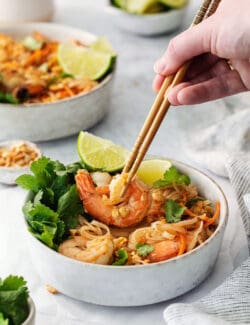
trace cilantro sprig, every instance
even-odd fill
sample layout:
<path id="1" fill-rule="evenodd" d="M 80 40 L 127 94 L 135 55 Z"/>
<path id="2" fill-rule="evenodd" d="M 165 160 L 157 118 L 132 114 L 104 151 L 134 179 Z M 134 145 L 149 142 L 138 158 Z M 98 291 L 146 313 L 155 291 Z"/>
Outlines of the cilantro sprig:
<path id="1" fill-rule="evenodd" d="M 172 166 L 164 173 L 163 179 L 154 182 L 153 186 L 156 188 L 164 187 L 166 186 L 174 183 L 188 185 L 190 184 L 190 180 L 189 176 L 186 175 L 179 172 L 177 168 Z"/>
<path id="2" fill-rule="evenodd" d="M 182 206 L 173 200 L 172 199 L 168 199 L 165 203 L 164 207 L 165 215 L 166 219 L 168 223 L 173 223 L 181 221 L 181 217 L 183 214 L 186 208 Z"/>
<path id="3" fill-rule="evenodd" d="M 144 243 L 138 243 L 136 246 L 136 250 L 138 255 L 145 257 L 149 254 L 154 250 L 154 246 Z"/>
<path id="4" fill-rule="evenodd" d="M 17 178 L 16 183 L 23 188 L 27 190 L 31 190 L 34 194 L 34 198 L 23 206 L 23 211 L 29 227 L 29 231 L 36 237 L 50 247 L 55 249 L 69 233 L 69 230 L 75 227 L 78 223 L 77 218 L 79 214 L 84 214 L 83 206 L 79 197 L 75 183 L 74 176 L 77 170 L 84 167 L 79 162 L 66 166 L 58 161 L 54 161 L 46 157 L 43 157 L 32 163 L 30 169 L 34 175 L 24 174 Z"/>
<path id="5" fill-rule="evenodd" d="M 29 294 L 28 293 L 28 289 L 26 285 L 26 281 L 21 277 L 9 275 L 5 280 L 0 279 L 0 325 L 19 325 L 23 323 L 28 316 L 29 312 L 28 298 Z"/>

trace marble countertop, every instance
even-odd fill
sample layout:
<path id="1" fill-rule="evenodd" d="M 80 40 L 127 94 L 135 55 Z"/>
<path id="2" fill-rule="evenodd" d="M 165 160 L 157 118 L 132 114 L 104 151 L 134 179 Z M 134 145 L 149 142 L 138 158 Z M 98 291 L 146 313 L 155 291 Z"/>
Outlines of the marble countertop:
<path id="1" fill-rule="evenodd" d="M 57 0 L 54 22 L 67 24 L 84 29 L 99 35 L 106 35 L 119 55 L 115 82 L 112 97 L 109 104 L 109 113 L 101 122 L 89 131 L 95 134 L 111 140 L 127 148 L 131 148 L 141 127 L 155 96 L 151 87 L 153 76 L 153 63 L 164 51 L 173 34 L 156 37 L 141 37 L 123 32 L 116 28 L 105 13 L 105 1 L 75 0 Z M 0 186 L 0 266 L 0 276 L 12 273 L 23 274 L 27 280 L 37 308 L 37 325 L 52 324 L 69 325 L 73 324 L 100 325 L 124 325 L 129 322 L 136 325 L 165 324 L 161 313 L 169 302 L 138 308 L 113 308 L 97 306 L 73 300 L 62 295 L 51 295 L 45 290 L 45 285 L 37 275 L 27 254 L 19 228 L 22 202 L 25 194 L 19 188 Z M 230 213 L 228 225 L 220 254 L 214 270 L 207 280 L 191 292 L 174 300 L 185 302 L 194 300 L 204 295 L 220 284 L 227 275 L 247 257 L 247 245 L 238 209 L 232 189 L 227 179 L 213 176 L 223 189 L 229 201 Z M 173 158 L 196 166 L 196 163 L 188 159 L 183 148 L 183 142 L 186 132 L 183 128 L 179 117 L 190 113 L 188 106 L 170 110 L 157 135 L 148 153 Z M 67 163 L 77 160 L 76 143 L 76 136 L 63 139 L 39 144 L 44 154 Z M 189 25 L 200 2 L 192 0 L 189 7 L 181 29 L 185 28 Z M 239 236 L 234 236 L 236 228 Z M 9 241 L 10 245 L 6 245 L 6 237 Z M 5 231 L 5 223 L 9 230 Z M 26 258 L 21 258 L 23 253 Z M 221 103 L 215 102 L 215 106 Z"/>

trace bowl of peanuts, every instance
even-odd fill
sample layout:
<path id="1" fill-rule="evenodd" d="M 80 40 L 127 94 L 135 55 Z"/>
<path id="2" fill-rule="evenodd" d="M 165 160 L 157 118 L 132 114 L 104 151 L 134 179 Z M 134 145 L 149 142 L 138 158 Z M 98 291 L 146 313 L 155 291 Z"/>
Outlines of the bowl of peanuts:
<path id="1" fill-rule="evenodd" d="M 0 183 L 10 185 L 14 185 L 17 177 L 24 173 L 29 173 L 30 171 L 29 167 L 31 163 L 41 157 L 41 152 L 39 148 L 33 143 L 28 141 L 18 140 L 13 140 L 0 143 Z"/>

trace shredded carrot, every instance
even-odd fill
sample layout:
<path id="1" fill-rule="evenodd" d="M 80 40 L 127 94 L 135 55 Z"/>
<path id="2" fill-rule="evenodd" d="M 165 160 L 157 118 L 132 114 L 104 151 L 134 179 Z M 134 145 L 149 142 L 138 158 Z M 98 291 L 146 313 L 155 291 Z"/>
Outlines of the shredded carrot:
<path id="1" fill-rule="evenodd" d="M 182 201 L 184 205 L 186 203 L 187 199 L 187 193 L 184 189 L 181 193 L 183 196 L 183 201 Z"/>
<path id="2" fill-rule="evenodd" d="M 183 207 L 185 207 L 185 209 L 184 213 L 185 213 L 190 216 L 193 217 L 197 217 L 197 215 L 195 214 L 182 203 L 179 204 Z"/>
<path id="3" fill-rule="evenodd" d="M 179 232 L 180 241 L 180 245 L 179 250 L 177 256 L 183 255 L 186 249 L 186 239 L 185 235 L 184 235 L 180 233 Z"/>
<path id="4" fill-rule="evenodd" d="M 207 222 L 206 220 L 205 227 L 206 228 L 210 225 L 214 223 L 218 218 L 220 214 L 220 203 L 218 200 L 216 203 L 216 207 L 214 215 L 210 218 L 209 219 Z"/>

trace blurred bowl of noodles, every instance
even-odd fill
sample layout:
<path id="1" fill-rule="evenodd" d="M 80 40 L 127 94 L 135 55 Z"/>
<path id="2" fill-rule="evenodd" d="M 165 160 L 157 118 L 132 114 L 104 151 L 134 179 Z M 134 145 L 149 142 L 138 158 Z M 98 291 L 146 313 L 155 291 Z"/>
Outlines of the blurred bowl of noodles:
<path id="1" fill-rule="evenodd" d="M 115 59 L 109 57 L 110 65 L 96 80 L 83 80 L 81 84 L 77 77 L 73 80 L 74 76 L 62 70 L 55 61 L 55 55 L 51 59 L 49 63 L 52 67 L 51 73 L 46 76 L 44 69 L 48 70 L 48 62 L 38 63 L 43 53 L 38 47 L 40 42 L 39 37 L 45 37 L 49 44 L 45 50 L 49 51 L 48 47 L 58 42 L 58 49 L 61 44 L 68 44 L 74 42 L 77 48 L 84 47 L 89 48 L 97 40 L 96 36 L 80 29 L 53 23 L 22 23 L 14 25 L 1 25 L 0 30 L 0 50 L 5 56 L 0 61 L 0 71 L 1 75 L 0 90 L 0 140 L 7 140 L 19 138 L 34 141 L 44 141 L 61 138 L 74 134 L 83 129 L 88 129 L 101 120 L 108 111 L 108 103 L 111 93 L 115 70 Z M 25 46 L 31 48 L 33 51 L 23 67 L 16 68 L 21 61 L 18 52 L 22 46 L 19 42 L 13 51 L 9 51 L 12 59 L 8 61 L 8 54 L 6 48 L 11 48 L 14 40 L 25 40 Z M 36 101 L 35 97 L 27 98 L 27 88 L 31 93 L 38 91 L 39 87 L 32 87 L 33 80 L 28 80 L 34 78 L 32 74 L 37 73 L 35 77 L 42 89 L 46 89 Z M 13 90 L 11 94 L 17 94 L 18 100 L 14 97 L 4 93 L 6 86 L 3 81 L 6 76 L 11 76 L 11 82 L 16 83 L 18 87 Z M 22 79 L 22 73 L 26 73 L 27 87 L 19 87 L 18 78 Z M 37 33 L 38 40 L 33 40 L 31 35 Z M 38 61 L 31 65 L 30 58 Z M 9 44 L 4 43 L 7 36 Z M 20 97 L 25 101 L 18 101 Z M 60 90 L 60 86 L 65 88 Z"/>
<path id="2" fill-rule="evenodd" d="M 25 218 L 23 224 L 26 229 L 26 236 L 27 244 L 32 260 L 37 271 L 45 283 L 48 283 L 62 293 L 73 298 L 83 301 L 91 303 L 109 306 L 141 306 L 165 301 L 181 295 L 189 291 L 205 280 L 212 271 L 220 250 L 221 245 L 227 222 L 228 208 L 225 196 L 219 185 L 214 182 L 211 178 L 200 171 L 192 167 L 178 161 L 170 160 L 173 166 L 175 166 L 180 172 L 189 176 L 192 182 L 198 189 L 200 194 L 213 202 L 220 201 L 220 212 L 218 224 L 211 236 L 198 246 L 183 255 L 174 257 L 163 261 L 150 264 L 136 265 L 127 265 L 121 266 L 92 264 L 72 259 L 58 253 L 44 244 L 27 231 L 27 222 Z M 33 199 L 34 194 L 29 192 L 26 202 Z"/>

